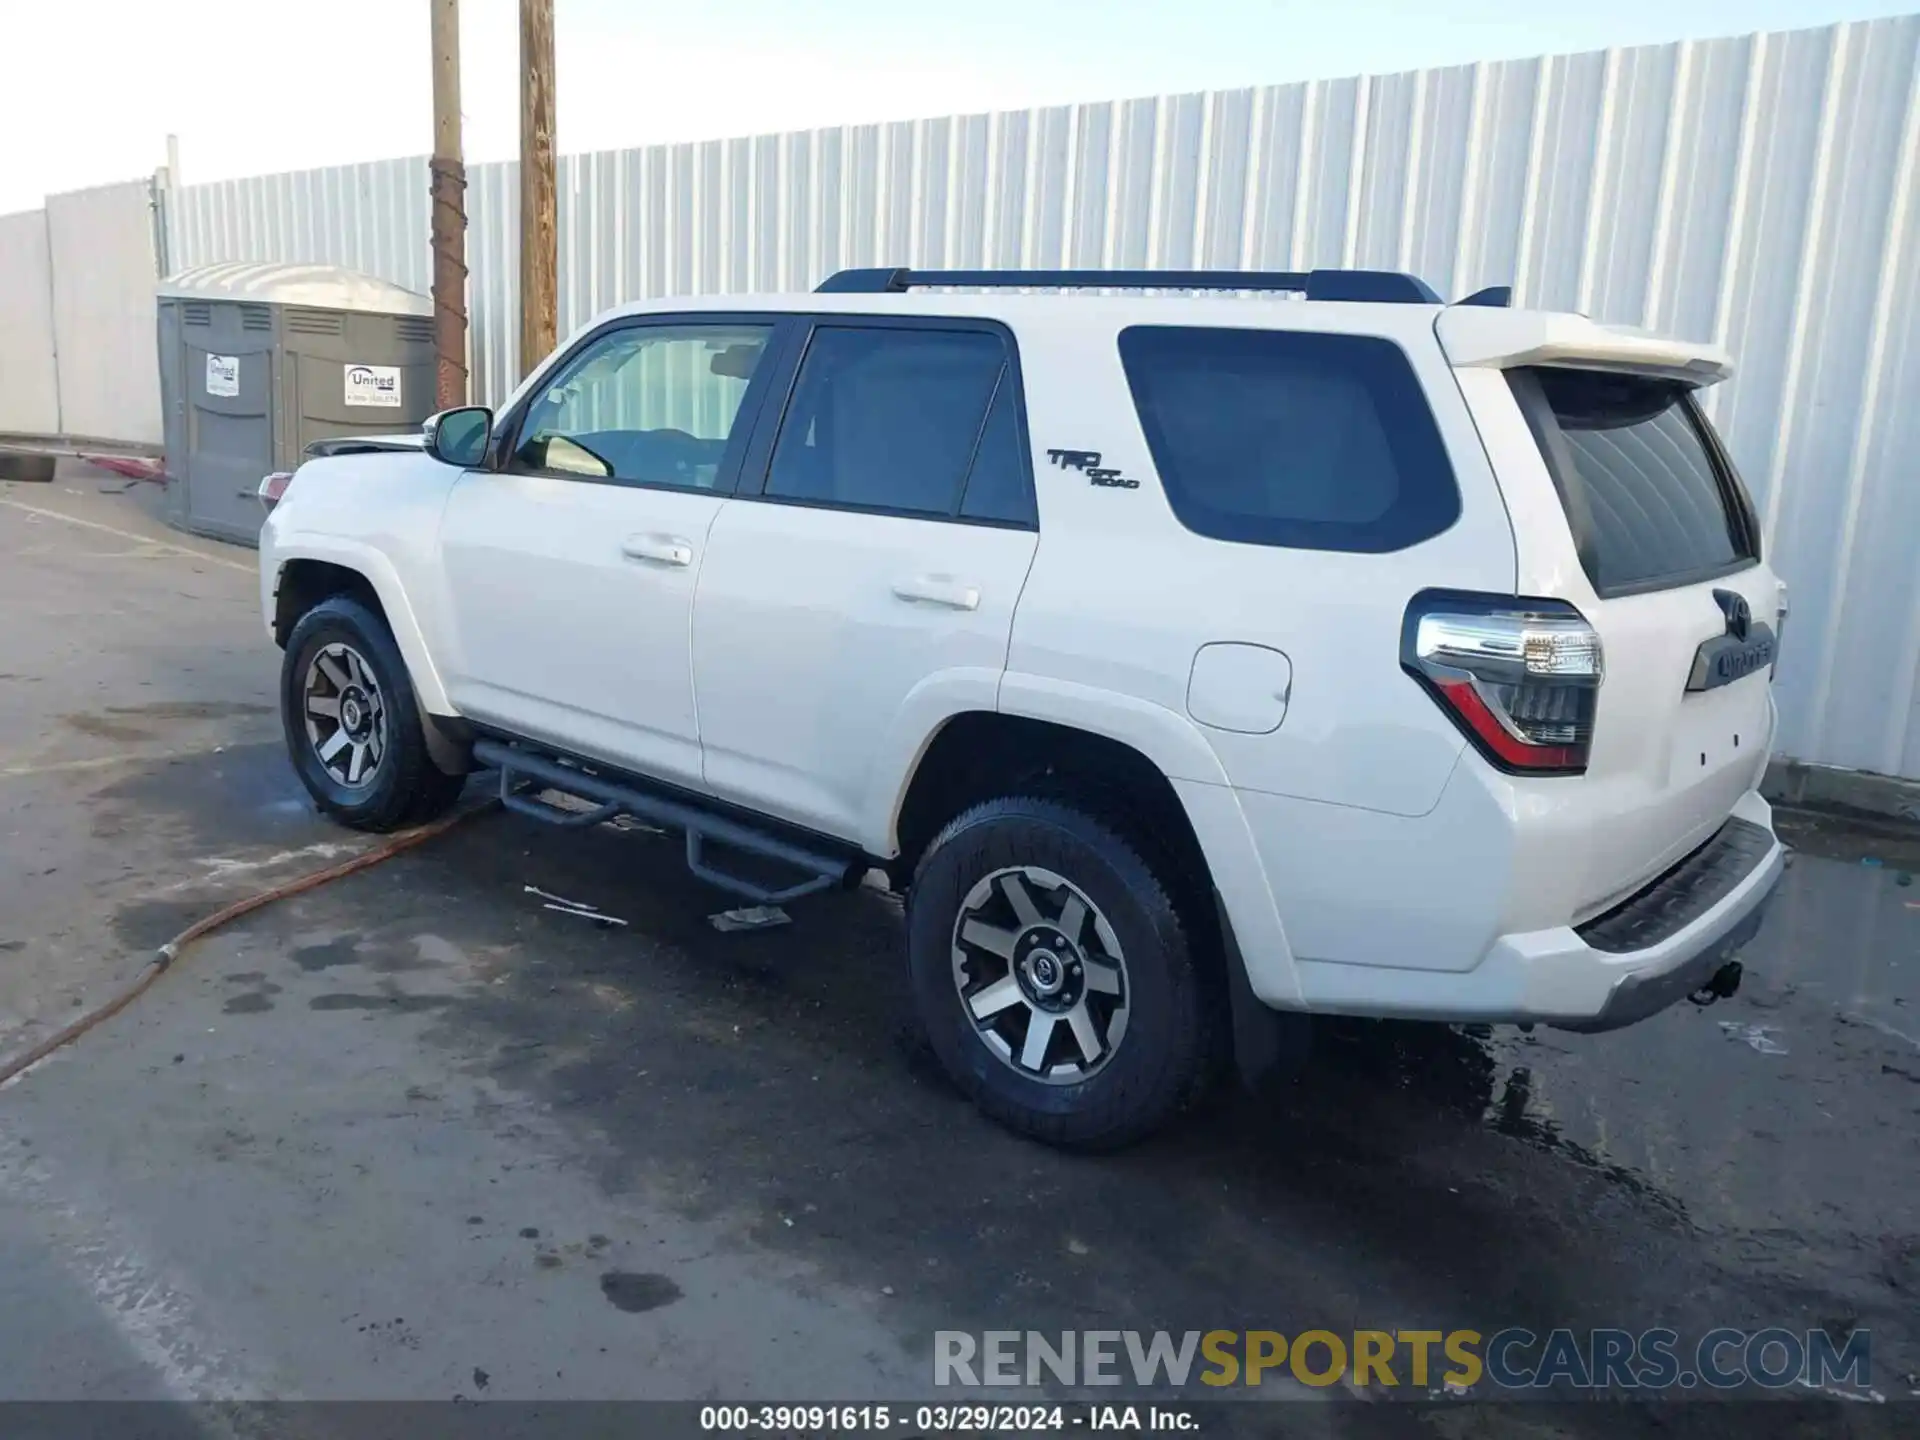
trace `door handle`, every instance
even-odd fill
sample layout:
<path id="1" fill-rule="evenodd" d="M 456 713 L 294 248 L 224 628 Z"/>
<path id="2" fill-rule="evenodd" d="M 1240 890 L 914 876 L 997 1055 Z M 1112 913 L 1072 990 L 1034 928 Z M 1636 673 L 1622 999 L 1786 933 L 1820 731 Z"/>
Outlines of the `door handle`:
<path id="1" fill-rule="evenodd" d="M 675 567 L 686 567 L 692 565 L 693 549 L 691 542 L 682 537 L 663 534 L 644 534 L 627 537 L 621 544 L 622 554 L 629 559 L 653 562 Z"/>
<path id="2" fill-rule="evenodd" d="M 981 598 L 980 588 L 945 575 L 922 575 L 911 580 L 897 583 L 892 587 L 893 594 L 902 601 L 926 603 L 964 611 L 977 611 Z"/>

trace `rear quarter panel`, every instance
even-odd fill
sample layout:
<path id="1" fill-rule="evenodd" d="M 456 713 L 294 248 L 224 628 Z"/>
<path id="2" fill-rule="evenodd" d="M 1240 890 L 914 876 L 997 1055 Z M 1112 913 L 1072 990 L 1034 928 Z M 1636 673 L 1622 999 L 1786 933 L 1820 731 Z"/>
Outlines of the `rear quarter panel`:
<path id="1" fill-rule="evenodd" d="M 1400 628 L 1407 600 L 1427 586 L 1510 591 L 1516 574 L 1512 530 L 1478 436 L 1435 340 L 1430 308 L 1232 301 L 1165 302 L 1097 309 L 1098 325 L 1062 306 L 1060 319 L 1025 320 L 1016 327 L 1026 372 L 1041 527 L 1039 552 L 1016 616 L 1006 686 L 1045 682 L 1120 696 L 1167 711 L 1203 740 L 1220 767 L 1213 775 L 1192 767 L 1175 779 L 1224 779 L 1235 788 L 1403 815 L 1423 815 L 1435 805 L 1465 742 L 1451 722 L 1399 667 Z M 1395 553 L 1356 554 L 1227 542 L 1194 534 L 1177 519 L 1161 485 L 1119 356 L 1118 334 L 1128 324 L 1237 326 L 1375 334 L 1398 343 L 1413 366 L 1450 454 L 1462 500 L 1460 518 L 1442 534 Z M 1291 686 L 1282 723 L 1269 734 L 1247 734 L 1197 725 L 1186 708 L 1189 677 L 1201 646 L 1235 641 L 1282 651 L 1291 662 Z M 1049 449 L 1098 451 L 1102 467 L 1139 482 L 1137 488 L 1094 486 L 1082 472 L 1048 462 Z"/>
<path id="2" fill-rule="evenodd" d="M 1427 586 L 1510 591 L 1516 574 L 1512 530 L 1484 452 L 1433 337 L 1431 308 L 1213 300 L 1114 304 L 1088 299 L 1059 304 L 1045 314 L 1012 317 L 1025 368 L 1040 524 L 1038 553 L 1016 616 L 999 708 L 1104 732 L 1141 750 L 1171 778 L 1206 852 L 1258 997 L 1273 1005 L 1300 1004 L 1295 954 L 1352 949 L 1354 919 L 1393 906 L 1394 866 L 1444 846 L 1427 816 L 1439 802 L 1466 748 L 1460 732 L 1399 666 L 1400 629 L 1407 599 Z M 1269 327 L 1384 335 L 1408 355 L 1452 460 L 1462 514 L 1447 531 L 1399 552 L 1366 555 L 1230 543 L 1189 532 L 1171 509 L 1139 421 L 1117 343 L 1128 324 Z M 1225 641 L 1283 651 L 1292 672 L 1283 718 L 1268 734 L 1238 733 L 1200 723 L 1187 708 L 1193 666 L 1201 647 Z M 1053 449 L 1089 451 L 1136 487 L 1094 486 L 1083 472 L 1048 461 Z M 1383 929 L 1366 924 L 1367 954 L 1401 954 L 1397 937 L 1424 930 L 1418 922 Z M 1402 843 L 1381 849 L 1383 828 Z"/>

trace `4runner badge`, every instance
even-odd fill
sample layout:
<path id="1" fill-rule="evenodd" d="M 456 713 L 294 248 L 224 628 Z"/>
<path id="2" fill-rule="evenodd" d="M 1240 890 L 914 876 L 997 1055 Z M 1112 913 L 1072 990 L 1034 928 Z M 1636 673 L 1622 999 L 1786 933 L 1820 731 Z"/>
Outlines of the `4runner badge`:
<path id="1" fill-rule="evenodd" d="M 1064 449 L 1050 449 L 1046 452 L 1050 461 L 1063 470 L 1076 469 L 1084 473 L 1092 485 L 1109 488 L 1139 489 L 1139 480 L 1125 477 L 1117 469 L 1100 467 L 1101 452 Z"/>

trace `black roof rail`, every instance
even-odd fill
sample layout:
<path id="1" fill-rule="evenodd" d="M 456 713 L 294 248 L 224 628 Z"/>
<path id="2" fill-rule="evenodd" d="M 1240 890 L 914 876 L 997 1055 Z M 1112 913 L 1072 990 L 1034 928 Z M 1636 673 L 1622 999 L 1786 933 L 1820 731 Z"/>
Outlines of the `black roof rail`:
<path id="1" fill-rule="evenodd" d="M 1319 269 L 1308 272 L 1205 270 L 912 270 L 902 266 L 840 270 L 819 285 L 815 293 L 905 293 L 912 288 L 1096 288 L 1298 292 L 1310 300 L 1437 304 L 1442 300 L 1425 282 L 1412 275 L 1394 271 Z"/>
<path id="2" fill-rule="evenodd" d="M 1509 285 L 1497 285 L 1486 287 L 1456 302 L 1457 305 L 1502 308 L 1511 307 L 1513 300 L 1513 287 Z"/>

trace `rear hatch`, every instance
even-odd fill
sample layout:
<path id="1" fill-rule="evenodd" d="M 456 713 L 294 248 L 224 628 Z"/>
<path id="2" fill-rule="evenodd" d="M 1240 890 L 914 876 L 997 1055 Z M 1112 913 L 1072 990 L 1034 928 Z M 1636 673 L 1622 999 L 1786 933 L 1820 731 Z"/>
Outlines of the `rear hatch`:
<path id="1" fill-rule="evenodd" d="M 1763 560 L 1754 507 L 1699 402 L 1698 389 L 1728 373 L 1724 358 L 1711 350 L 1598 327 L 1581 319 L 1500 312 L 1453 321 L 1453 309 L 1437 325 L 1474 410 L 1514 523 L 1519 593 L 1562 601 L 1598 635 L 1602 667 L 1582 768 L 1528 783 L 1545 806 L 1541 843 L 1561 848 L 1574 922 L 1606 909 L 1709 839 L 1763 770 L 1774 728 L 1770 684 L 1784 605 L 1782 588 Z"/>

